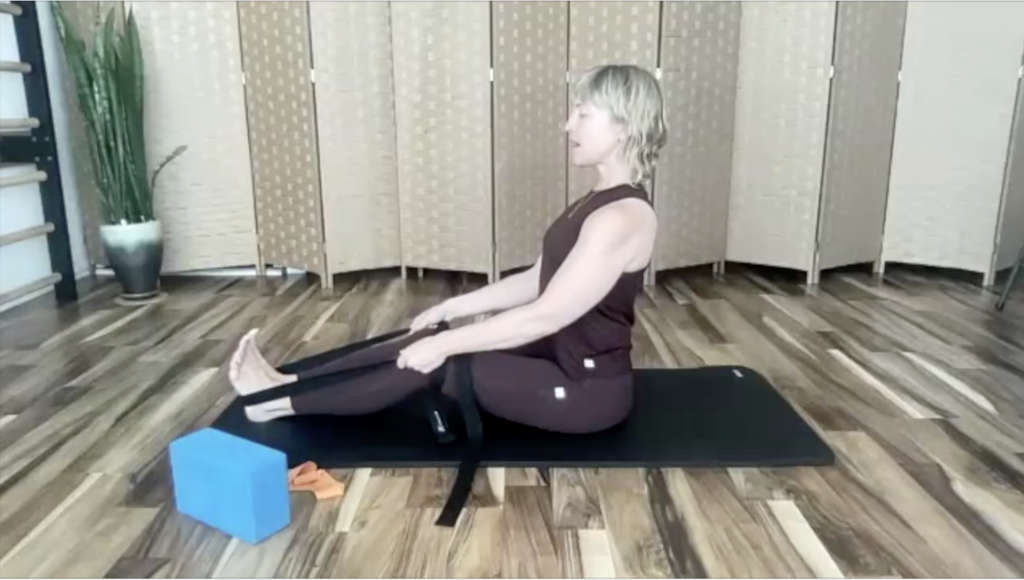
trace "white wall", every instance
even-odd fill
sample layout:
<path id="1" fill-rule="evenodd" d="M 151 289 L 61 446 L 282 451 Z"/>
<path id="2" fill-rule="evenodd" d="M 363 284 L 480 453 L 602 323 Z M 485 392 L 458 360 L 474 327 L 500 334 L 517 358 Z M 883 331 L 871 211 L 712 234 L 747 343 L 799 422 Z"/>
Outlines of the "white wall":
<path id="1" fill-rule="evenodd" d="M 73 164 L 76 160 L 70 146 L 67 113 L 68 104 L 61 89 L 64 81 L 64 69 L 59 43 L 49 1 L 37 2 L 56 135 L 73 261 L 76 273 L 80 276 L 90 272 L 84 239 L 78 189 Z M 0 293 L 6 292 L 48 275 L 51 271 L 48 248 L 46 238 L 38 237 L 0 248 Z M 20 186 L 0 189 L 0 235 L 44 223 L 38 184 Z M 0 118 L 25 118 L 28 112 L 22 74 L 0 72 Z M 0 60 L 20 61 L 13 17 L 4 13 L 0 18 Z M 4 167 L 0 172 L 5 176 L 32 170 L 30 166 Z M 53 289 L 46 289 L 38 294 L 27 296 L 22 301 L 31 299 Z M 18 303 L 12 303 L 0 308 L 7 309 Z M 88 162 L 87 154 L 81 161 Z"/>

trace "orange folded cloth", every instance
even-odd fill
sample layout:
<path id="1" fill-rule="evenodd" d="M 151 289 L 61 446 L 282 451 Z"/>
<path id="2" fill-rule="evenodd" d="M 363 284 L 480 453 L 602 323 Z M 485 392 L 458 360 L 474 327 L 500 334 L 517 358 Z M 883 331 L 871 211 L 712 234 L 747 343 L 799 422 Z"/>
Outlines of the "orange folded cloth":
<path id="1" fill-rule="evenodd" d="M 345 488 L 344 484 L 335 479 L 325 470 L 319 469 L 316 463 L 309 461 L 289 470 L 288 474 L 290 491 L 311 491 L 318 501 L 343 495 Z"/>

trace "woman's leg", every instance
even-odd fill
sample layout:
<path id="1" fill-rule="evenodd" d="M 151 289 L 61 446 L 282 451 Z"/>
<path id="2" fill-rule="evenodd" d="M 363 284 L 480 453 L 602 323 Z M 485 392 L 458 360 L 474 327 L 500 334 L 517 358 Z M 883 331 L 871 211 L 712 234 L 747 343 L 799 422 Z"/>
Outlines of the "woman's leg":
<path id="1" fill-rule="evenodd" d="M 246 407 L 246 413 L 250 420 L 261 422 L 294 415 L 329 415 L 348 416 L 370 414 L 394 405 L 415 393 L 429 388 L 435 381 L 443 380 L 442 372 L 444 367 L 429 375 L 391 365 L 383 365 L 361 373 L 344 373 L 301 379 L 302 384 L 315 384 L 315 388 L 294 396 L 286 396 Z"/>
<path id="2" fill-rule="evenodd" d="M 515 422 L 551 431 L 569 433 L 585 433 L 598 431 L 614 426 L 628 417 L 633 405 L 632 376 L 575 380 L 567 377 L 556 363 L 547 359 L 528 357 L 502 352 L 490 352 L 473 355 L 471 369 L 476 398 L 481 408 L 491 414 Z"/>
<path id="3" fill-rule="evenodd" d="M 360 342 L 308 357 L 276 368 L 268 362 L 259 350 L 256 340 L 256 328 L 243 336 L 232 358 L 229 369 L 229 378 L 240 395 L 248 395 L 310 378 L 356 369 L 389 360 L 395 360 L 402 349 L 419 339 L 440 332 L 442 328 L 424 330 L 362 348 Z"/>
<path id="4" fill-rule="evenodd" d="M 485 411 L 508 420 L 552 431 L 578 433 L 598 431 L 612 426 L 624 420 L 632 408 L 632 380 L 630 376 L 579 381 L 568 378 L 556 363 L 548 358 L 547 343 L 540 342 L 509 351 L 480 353 L 473 356 L 471 371 L 477 400 Z M 254 421 L 266 421 L 291 415 L 322 414 L 345 416 L 369 414 L 387 408 L 424 389 L 443 383 L 445 388 L 444 394 L 451 399 L 457 398 L 455 381 L 445 381 L 446 365 L 427 375 L 386 363 L 396 360 L 401 349 L 424 335 L 418 334 L 357 351 L 288 375 L 282 375 L 274 385 L 255 391 L 245 389 L 246 385 L 235 385 L 241 396 L 299 382 L 308 389 L 296 396 L 284 396 L 246 407 L 247 416 Z M 258 363 L 280 374 L 263 359 L 250 337 L 249 352 Z"/>

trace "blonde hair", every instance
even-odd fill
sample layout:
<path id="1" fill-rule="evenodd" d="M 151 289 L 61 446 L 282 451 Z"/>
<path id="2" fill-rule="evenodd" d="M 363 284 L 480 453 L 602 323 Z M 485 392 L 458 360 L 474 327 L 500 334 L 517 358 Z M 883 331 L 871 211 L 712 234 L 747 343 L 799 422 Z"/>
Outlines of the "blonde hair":
<path id="1" fill-rule="evenodd" d="M 664 118 L 664 105 L 660 87 L 653 74 L 638 66 L 632 65 L 604 65 L 588 70 L 575 86 L 574 95 L 576 102 L 591 104 L 610 113 L 613 119 L 625 126 L 626 138 L 622 152 L 630 166 L 634 184 L 650 185 L 661 148 L 667 143 L 667 125 Z"/>

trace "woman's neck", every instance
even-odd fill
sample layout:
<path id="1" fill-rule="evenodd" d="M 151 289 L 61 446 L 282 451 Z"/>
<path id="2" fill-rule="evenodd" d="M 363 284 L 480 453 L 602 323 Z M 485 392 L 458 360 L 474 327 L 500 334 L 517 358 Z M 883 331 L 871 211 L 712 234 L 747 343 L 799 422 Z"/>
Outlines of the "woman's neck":
<path id="1" fill-rule="evenodd" d="M 615 164 L 597 165 L 598 175 L 598 180 L 595 186 L 595 190 L 603 190 L 626 184 L 631 183 L 631 173 L 630 169 L 627 165 L 619 163 L 613 163 Z"/>

